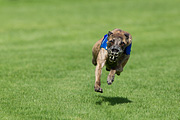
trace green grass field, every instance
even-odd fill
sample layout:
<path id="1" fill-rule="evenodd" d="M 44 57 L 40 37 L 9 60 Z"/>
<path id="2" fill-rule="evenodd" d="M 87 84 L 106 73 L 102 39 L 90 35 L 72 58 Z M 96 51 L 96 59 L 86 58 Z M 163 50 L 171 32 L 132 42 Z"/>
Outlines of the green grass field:
<path id="1" fill-rule="evenodd" d="M 93 0 L 89 1 L 85 0 L 0 0 L 0 120 L 43 120 L 47 119 L 54 120 L 58 119 L 63 120 L 160 120 L 180 120 L 180 28 L 180 15 L 179 0 L 117 0 Z M 108 72 L 103 69 L 102 78 L 102 82 L 103 94 L 94 92 L 94 85 L 95 77 L 94 72 L 95 68 L 91 62 L 92 57 L 91 50 L 94 43 L 110 30 L 115 28 L 120 28 L 131 33 L 133 37 L 133 43 L 131 57 L 120 76 L 116 76 L 113 84 L 109 87 L 106 81 Z"/>

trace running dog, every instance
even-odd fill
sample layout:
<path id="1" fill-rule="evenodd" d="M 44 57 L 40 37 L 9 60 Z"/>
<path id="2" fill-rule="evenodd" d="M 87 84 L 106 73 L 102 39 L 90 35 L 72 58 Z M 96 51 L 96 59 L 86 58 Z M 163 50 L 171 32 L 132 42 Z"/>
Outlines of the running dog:
<path id="1" fill-rule="evenodd" d="M 94 88 L 96 92 L 98 92 L 103 93 L 103 89 L 100 87 L 101 83 L 101 81 L 100 80 L 103 66 L 106 66 L 106 70 L 109 71 L 110 71 L 108 77 L 107 76 L 107 81 L 108 85 L 111 85 L 114 80 L 115 74 L 120 75 L 130 56 L 132 41 L 132 36 L 127 32 L 120 29 L 115 29 L 113 30 L 108 32 L 108 34 L 104 35 L 104 37 L 97 41 L 94 45 L 92 49 L 93 58 L 92 59 L 92 64 L 96 66 L 95 73 L 95 84 Z"/>

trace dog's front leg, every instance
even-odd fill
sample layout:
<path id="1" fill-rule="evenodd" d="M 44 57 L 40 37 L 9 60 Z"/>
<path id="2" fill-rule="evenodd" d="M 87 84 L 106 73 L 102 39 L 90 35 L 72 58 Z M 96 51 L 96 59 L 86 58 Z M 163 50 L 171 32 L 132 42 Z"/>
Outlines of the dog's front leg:
<path id="1" fill-rule="evenodd" d="M 116 70 L 111 69 L 108 76 L 107 81 L 108 85 L 111 85 L 114 80 L 115 75 L 116 71 Z"/>
<path id="2" fill-rule="evenodd" d="M 100 88 L 101 83 L 100 78 L 101 80 L 102 69 L 106 62 L 107 56 L 108 56 L 108 52 L 103 48 L 102 47 L 98 55 L 97 60 L 97 65 L 95 71 L 95 86 L 94 87 L 96 92 L 101 92 L 102 93 L 103 92 L 102 88 Z"/>

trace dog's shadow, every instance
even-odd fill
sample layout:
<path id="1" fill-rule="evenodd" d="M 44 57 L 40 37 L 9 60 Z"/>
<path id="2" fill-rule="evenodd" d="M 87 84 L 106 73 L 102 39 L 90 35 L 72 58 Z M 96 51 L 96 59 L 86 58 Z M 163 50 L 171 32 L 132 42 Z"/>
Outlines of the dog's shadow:
<path id="1" fill-rule="evenodd" d="M 102 96 L 98 96 L 99 98 L 103 98 L 95 103 L 98 105 L 100 105 L 104 102 L 109 102 L 109 105 L 113 105 L 112 106 L 119 104 L 129 103 L 133 102 L 127 98 L 121 97 L 108 97 Z"/>

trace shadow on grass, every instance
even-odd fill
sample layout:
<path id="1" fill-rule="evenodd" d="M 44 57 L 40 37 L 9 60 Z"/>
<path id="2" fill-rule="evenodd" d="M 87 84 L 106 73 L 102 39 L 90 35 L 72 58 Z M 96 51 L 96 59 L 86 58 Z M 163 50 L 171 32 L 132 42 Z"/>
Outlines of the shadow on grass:
<path id="1" fill-rule="evenodd" d="M 118 104 L 131 103 L 132 101 L 127 98 L 121 97 L 109 97 L 101 96 L 97 96 L 103 99 L 101 100 L 96 102 L 97 105 L 100 105 L 104 102 L 109 102 L 109 104 L 113 106 L 114 105 Z"/>

